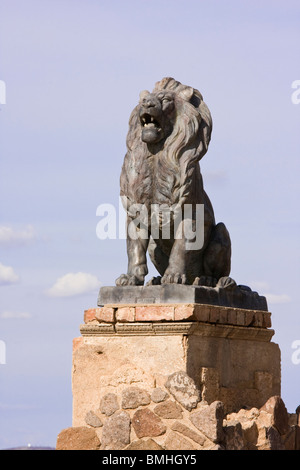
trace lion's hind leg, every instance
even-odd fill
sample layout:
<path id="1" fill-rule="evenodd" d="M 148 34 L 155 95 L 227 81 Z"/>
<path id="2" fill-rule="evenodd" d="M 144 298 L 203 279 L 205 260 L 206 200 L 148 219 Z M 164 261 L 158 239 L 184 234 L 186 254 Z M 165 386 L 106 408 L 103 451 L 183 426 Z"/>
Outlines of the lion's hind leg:
<path id="1" fill-rule="evenodd" d="M 226 227 L 223 223 L 219 223 L 213 227 L 209 243 L 205 250 L 203 257 L 203 275 L 218 280 L 222 277 L 229 276 L 231 268 L 231 242 L 229 234 Z"/>

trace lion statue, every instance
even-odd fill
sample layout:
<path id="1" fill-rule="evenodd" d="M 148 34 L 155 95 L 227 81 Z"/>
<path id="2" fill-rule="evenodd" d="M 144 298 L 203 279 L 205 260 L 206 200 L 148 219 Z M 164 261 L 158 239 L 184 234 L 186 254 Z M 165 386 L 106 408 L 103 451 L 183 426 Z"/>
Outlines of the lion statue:
<path id="1" fill-rule="evenodd" d="M 120 195 L 127 214 L 127 244 L 128 266 L 127 274 L 122 274 L 116 281 L 116 286 L 144 285 L 145 277 L 148 273 L 147 262 L 147 251 L 160 276 L 152 278 L 147 284 L 178 284 L 201 285 L 215 287 L 220 279 L 225 279 L 229 276 L 231 261 L 231 243 L 228 231 L 223 223 L 216 224 L 212 205 L 204 189 L 199 162 L 207 151 L 211 136 L 212 122 L 210 112 L 198 90 L 184 85 L 172 78 L 165 78 L 156 83 L 153 93 L 146 91 L 141 92 L 139 104 L 134 108 L 129 121 L 129 129 L 126 142 L 127 148 L 120 179 Z"/>

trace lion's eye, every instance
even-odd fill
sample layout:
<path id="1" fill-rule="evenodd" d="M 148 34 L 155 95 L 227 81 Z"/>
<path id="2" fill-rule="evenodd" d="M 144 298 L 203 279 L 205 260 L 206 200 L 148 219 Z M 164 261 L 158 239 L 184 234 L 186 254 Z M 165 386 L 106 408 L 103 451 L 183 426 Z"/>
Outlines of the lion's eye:
<path id="1" fill-rule="evenodd" d="M 158 94 L 157 96 L 159 100 L 163 103 L 164 102 L 166 103 L 171 101 L 171 98 L 169 96 L 162 94 Z"/>

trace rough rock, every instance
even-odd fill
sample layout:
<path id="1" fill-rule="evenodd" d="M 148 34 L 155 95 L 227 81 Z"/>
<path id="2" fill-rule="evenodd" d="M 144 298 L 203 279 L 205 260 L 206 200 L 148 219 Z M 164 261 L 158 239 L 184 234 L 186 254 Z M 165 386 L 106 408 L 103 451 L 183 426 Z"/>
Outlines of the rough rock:
<path id="1" fill-rule="evenodd" d="M 107 416 L 111 416 L 113 413 L 119 409 L 119 406 L 117 396 L 113 393 L 108 393 L 101 399 L 100 404 L 100 411 Z"/>
<path id="2" fill-rule="evenodd" d="M 298 430 L 296 425 L 292 426 L 291 426 L 287 434 L 286 435 L 281 437 L 283 445 L 285 450 L 299 450 L 299 446 L 297 449 L 297 440 L 296 442 L 297 436 L 297 430 Z"/>
<path id="3" fill-rule="evenodd" d="M 103 424 L 100 418 L 96 413 L 91 410 L 86 414 L 85 421 L 87 425 L 94 427 L 102 427 L 103 425 Z"/>
<path id="4" fill-rule="evenodd" d="M 164 401 L 169 396 L 167 392 L 161 388 L 159 387 L 153 390 L 151 394 L 151 400 L 156 403 L 159 403 Z"/>
<path id="5" fill-rule="evenodd" d="M 103 426 L 102 439 L 102 444 L 104 448 L 115 449 L 122 449 L 130 443 L 130 431 L 131 427 L 130 422 L 130 417 L 128 413 L 124 411 L 118 411 L 113 415 L 106 419 Z"/>
<path id="6" fill-rule="evenodd" d="M 182 410 L 180 406 L 176 403 L 173 401 L 169 400 L 164 402 L 157 405 L 156 406 L 153 411 L 155 411 L 153 412 L 159 416 L 159 417 L 167 419 L 181 419 L 182 417 Z"/>
<path id="7" fill-rule="evenodd" d="M 190 419 L 194 426 L 214 442 L 221 442 L 223 438 L 223 429 L 224 407 L 222 402 L 216 401 L 209 405 L 205 405 L 201 406 L 199 410 L 194 412 L 190 414 Z"/>
<path id="8" fill-rule="evenodd" d="M 289 418 L 287 410 L 282 399 L 278 396 L 273 396 L 265 403 L 261 409 L 261 411 L 264 411 L 271 415 L 271 426 L 274 426 L 278 431 L 280 435 L 287 433 L 289 426 Z"/>
<path id="9" fill-rule="evenodd" d="M 140 406 L 148 405 L 151 401 L 150 396 L 146 391 L 137 387 L 129 387 L 125 389 L 124 389 L 122 393 L 122 408 L 125 409 L 134 409 L 139 407 Z"/>
<path id="10" fill-rule="evenodd" d="M 265 442 L 261 445 L 257 447 L 261 450 L 285 450 L 284 446 L 281 440 L 281 437 L 278 431 L 275 427 L 271 426 L 267 429 L 266 427 Z"/>
<path id="11" fill-rule="evenodd" d="M 132 425 L 138 438 L 159 436 L 165 433 L 167 428 L 159 417 L 147 408 L 143 408 L 136 411 L 132 419 Z"/>
<path id="12" fill-rule="evenodd" d="M 94 429 L 83 426 L 81 427 L 73 427 L 67 428 L 61 431 L 57 437 L 57 441 L 56 450 L 99 450 L 100 446 L 100 441 Z"/>
<path id="13" fill-rule="evenodd" d="M 206 440 L 206 437 L 202 434 L 200 434 L 196 432 L 189 427 L 182 423 L 178 421 L 176 421 L 172 426 L 172 430 L 180 433 L 199 444 L 199 445 L 203 446 Z"/>
<path id="14" fill-rule="evenodd" d="M 167 438 L 165 446 L 167 450 L 196 450 L 196 447 L 188 440 L 182 436 L 173 431 L 170 431 Z"/>
<path id="15" fill-rule="evenodd" d="M 134 441 L 123 450 L 163 450 L 163 448 L 156 443 L 153 439 L 149 439 L 145 440 L 140 439 L 136 441 Z"/>
<path id="16" fill-rule="evenodd" d="M 252 450 L 254 449 L 257 442 L 258 436 L 258 432 L 257 423 L 253 420 L 251 421 L 247 421 L 241 422 L 241 423 L 243 434 L 244 443 L 248 450 Z"/>
<path id="17" fill-rule="evenodd" d="M 237 421 L 236 422 L 232 421 L 227 424 L 227 425 L 223 427 L 224 435 L 224 443 L 226 450 L 243 450 L 244 448 L 243 430 L 242 429 L 241 423 Z"/>
<path id="18" fill-rule="evenodd" d="M 257 420 L 261 414 L 257 408 L 253 408 L 249 410 L 242 409 L 237 413 L 232 413 L 226 416 L 226 422 L 225 426 L 230 426 L 236 423 L 236 422 L 240 422 L 242 429 L 244 445 L 248 450 L 254 450 L 256 447 L 258 436 L 258 424 Z M 267 413 L 263 413 L 267 420 L 267 426 L 271 425 L 270 424 L 270 417 Z"/>
<path id="19" fill-rule="evenodd" d="M 178 402 L 185 408 L 190 411 L 195 408 L 200 400 L 200 393 L 193 380 L 183 371 L 179 371 L 174 373 L 169 376 L 166 383 L 165 382 L 165 386 Z"/>

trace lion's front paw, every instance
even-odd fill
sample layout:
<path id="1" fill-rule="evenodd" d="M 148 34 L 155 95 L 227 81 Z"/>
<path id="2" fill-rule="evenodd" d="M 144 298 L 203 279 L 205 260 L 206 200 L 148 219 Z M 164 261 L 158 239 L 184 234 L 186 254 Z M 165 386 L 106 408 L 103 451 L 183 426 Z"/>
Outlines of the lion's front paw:
<path id="1" fill-rule="evenodd" d="M 134 275 L 122 274 L 116 281 L 116 285 L 119 286 L 126 286 L 143 285 L 144 283 L 144 281 L 139 279 L 135 276 Z"/>
<path id="2" fill-rule="evenodd" d="M 217 283 L 217 280 L 214 278 L 210 276 L 199 276 L 201 277 L 196 277 L 193 283 L 193 285 L 209 287 L 215 287 Z"/>
<path id="3" fill-rule="evenodd" d="M 171 274 L 166 274 L 162 277 L 161 282 L 161 284 L 186 284 L 186 276 L 185 274 L 175 273 L 176 274 L 169 273 Z"/>
<path id="4" fill-rule="evenodd" d="M 230 277 L 228 276 L 224 276 L 226 277 L 223 277 L 218 280 L 217 287 L 222 288 L 231 289 L 235 289 L 237 286 L 236 282 Z"/>
<path id="5" fill-rule="evenodd" d="M 146 284 L 146 286 L 159 285 L 161 284 L 161 276 L 155 276 L 157 277 L 152 277 Z"/>

